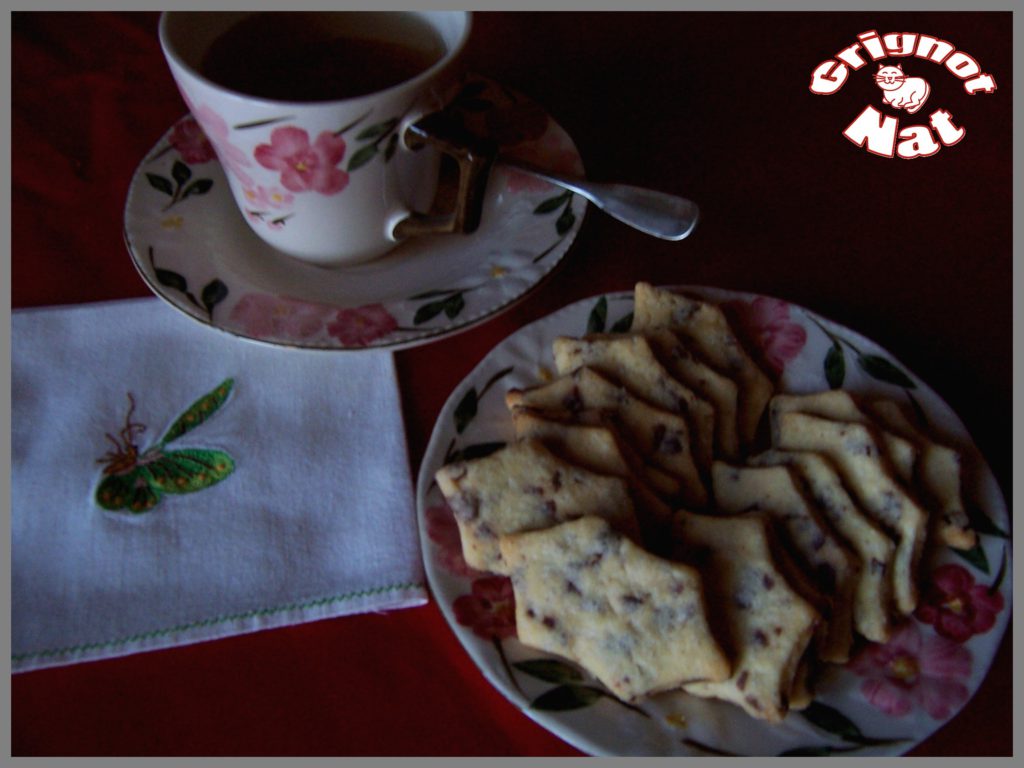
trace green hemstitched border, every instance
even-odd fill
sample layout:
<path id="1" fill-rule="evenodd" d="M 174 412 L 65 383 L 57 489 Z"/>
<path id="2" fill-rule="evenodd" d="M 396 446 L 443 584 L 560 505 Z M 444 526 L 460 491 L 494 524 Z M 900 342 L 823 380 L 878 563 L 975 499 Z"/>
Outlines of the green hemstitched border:
<path id="1" fill-rule="evenodd" d="M 306 609 L 378 594 L 416 588 L 425 589 L 425 584 L 411 582 L 356 591 L 344 595 L 321 598 L 303 603 L 294 603 L 272 608 L 263 608 L 241 613 L 225 615 L 180 625 L 174 627 L 135 634 L 118 640 L 90 643 L 64 648 L 18 654 L 11 654 L 12 663 L 35 658 L 46 658 L 123 645 L 134 642 L 169 635 L 175 633 L 232 621 L 276 614 L 293 610 Z"/>

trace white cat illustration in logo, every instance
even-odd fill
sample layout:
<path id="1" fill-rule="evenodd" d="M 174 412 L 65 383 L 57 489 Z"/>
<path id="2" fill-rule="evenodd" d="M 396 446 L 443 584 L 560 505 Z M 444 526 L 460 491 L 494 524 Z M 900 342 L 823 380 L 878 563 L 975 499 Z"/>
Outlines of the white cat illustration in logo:
<path id="1" fill-rule="evenodd" d="M 883 101 L 898 109 L 903 109 L 908 113 L 912 114 L 918 111 L 927 99 L 930 93 L 930 87 L 927 81 L 920 77 L 907 77 L 903 72 L 900 64 L 887 66 L 881 66 L 874 77 L 876 83 L 884 92 Z"/>

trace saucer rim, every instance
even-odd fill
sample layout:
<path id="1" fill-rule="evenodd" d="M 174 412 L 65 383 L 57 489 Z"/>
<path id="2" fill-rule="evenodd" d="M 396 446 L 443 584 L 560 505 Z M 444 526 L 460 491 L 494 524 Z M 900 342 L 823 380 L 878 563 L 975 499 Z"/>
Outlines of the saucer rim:
<path id="1" fill-rule="evenodd" d="M 529 281 L 524 290 L 507 298 L 499 298 L 498 303 L 460 321 L 426 329 L 401 328 L 388 334 L 384 341 L 374 341 L 362 346 L 342 343 L 330 344 L 321 340 L 307 343 L 278 338 L 265 338 L 243 332 L 206 316 L 174 295 L 155 278 L 154 269 L 146 265 L 138 240 L 139 233 L 129 224 L 134 200 L 144 173 L 142 168 L 166 142 L 168 136 L 178 122 L 191 116 L 187 111 L 164 131 L 153 146 L 145 152 L 133 171 L 128 185 L 122 218 L 122 237 L 134 268 L 150 291 L 174 309 L 196 322 L 232 337 L 258 344 L 284 349 L 333 352 L 363 352 L 375 350 L 395 351 L 425 345 L 472 329 L 515 307 L 546 283 L 560 265 L 576 241 L 591 204 L 582 196 L 574 195 L 571 204 L 576 220 L 546 252 L 547 269 Z M 569 140 L 573 151 L 582 166 L 579 149 L 569 132 L 542 106 L 549 122 Z M 503 87 L 496 80 L 474 74 L 474 78 Z M 212 161 L 224 172 L 223 166 L 216 157 Z"/>
<path id="2" fill-rule="evenodd" d="M 435 329 L 432 334 L 390 343 L 362 346 L 345 346 L 307 345 L 263 338 L 240 333 L 230 328 L 211 322 L 203 316 L 195 314 L 185 305 L 175 303 L 149 275 L 140 266 L 135 255 L 135 249 L 125 228 L 122 233 L 125 244 L 131 255 L 133 267 L 154 295 L 170 307 L 194 321 L 210 329 L 248 343 L 280 349 L 299 351 L 331 353 L 364 353 L 376 351 L 392 352 L 415 348 L 475 328 L 521 304 L 550 280 L 559 267 L 566 254 L 562 254 L 549 270 L 520 295 L 484 314 L 473 318 L 457 328 L 443 327 Z M 576 239 L 572 238 L 566 249 L 566 253 Z M 580 215 L 581 220 L 589 208 L 585 207 Z"/>

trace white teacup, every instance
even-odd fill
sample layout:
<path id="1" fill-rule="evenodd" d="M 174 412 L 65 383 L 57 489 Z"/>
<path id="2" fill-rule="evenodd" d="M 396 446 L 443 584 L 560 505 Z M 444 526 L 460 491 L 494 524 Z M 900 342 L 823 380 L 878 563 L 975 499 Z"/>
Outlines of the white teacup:
<path id="1" fill-rule="evenodd" d="M 470 230 L 476 226 L 472 206 L 478 205 L 489 162 L 447 133 L 442 119 L 436 132 L 428 130 L 457 74 L 458 57 L 469 35 L 472 20 L 468 12 L 257 13 L 166 12 L 160 17 L 160 41 L 169 67 L 186 104 L 216 150 L 240 212 L 256 234 L 277 250 L 312 263 L 331 267 L 365 262 L 390 251 L 405 237 L 425 232 Z M 440 150 L 454 153 L 462 170 L 459 209 L 449 216 L 426 216 L 437 188 Z"/>

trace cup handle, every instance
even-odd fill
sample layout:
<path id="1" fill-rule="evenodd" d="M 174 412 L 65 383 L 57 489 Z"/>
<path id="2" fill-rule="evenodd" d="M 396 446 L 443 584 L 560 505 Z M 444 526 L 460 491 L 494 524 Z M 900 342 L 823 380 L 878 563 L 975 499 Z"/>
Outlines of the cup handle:
<path id="1" fill-rule="evenodd" d="M 414 152 L 430 145 L 454 158 L 459 167 L 459 180 L 454 209 L 446 214 L 412 212 L 396 224 L 392 231 L 394 237 L 399 240 L 416 235 L 440 233 L 471 233 L 479 227 L 488 176 L 498 152 L 497 143 L 471 134 L 447 113 L 442 111 L 429 114 L 410 124 L 404 132 L 404 144 Z"/>

